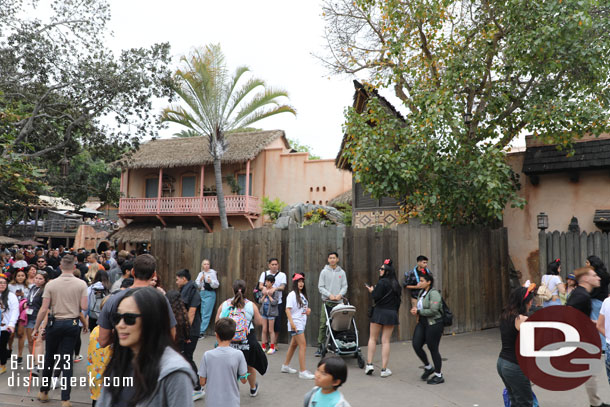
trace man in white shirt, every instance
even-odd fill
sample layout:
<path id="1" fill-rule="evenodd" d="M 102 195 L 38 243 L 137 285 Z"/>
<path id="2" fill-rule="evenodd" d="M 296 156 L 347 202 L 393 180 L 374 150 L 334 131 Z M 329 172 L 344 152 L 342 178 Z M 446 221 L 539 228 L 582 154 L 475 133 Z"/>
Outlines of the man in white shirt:
<path id="1" fill-rule="evenodd" d="M 259 280 L 258 289 L 262 291 L 265 281 L 266 275 L 271 274 L 275 276 L 275 282 L 270 293 L 271 297 L 275 291 L 282 291 L 281 295 L 278 301 L 278 317 L 275 318 L 274 331 L 277 333 L 286 328 L 284 320 L 285 316 L 285 305 L 282 298 L 284 294 L 287 282 L 286 274 L 280 271 L 279 270 L 279 260 L 276 258 L 269 258 L 268 265 L 269 269 L 261 274 Z M 277 350 L 277 339 L 279 335 L 276 335 L 274 345 Z"/>

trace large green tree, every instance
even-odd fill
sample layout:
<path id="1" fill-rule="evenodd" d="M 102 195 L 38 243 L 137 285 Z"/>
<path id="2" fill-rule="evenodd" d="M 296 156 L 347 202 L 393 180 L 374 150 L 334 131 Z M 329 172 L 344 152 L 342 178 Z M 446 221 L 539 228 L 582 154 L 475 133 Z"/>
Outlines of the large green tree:
<path id="1" fill-rule="evenodd" d="M 505 161 L 505 150 L 518 135 L 529 134 L 568 150 L 572 141 L 586 134 L 598 134 L 609 131 L 610 23 L 610 5 L 597 0 L 568 1 L 556 0 L 494 2 L 486 0 L 326 0 L 323 7 L 330 54 L 322 58 L 333 72 L 366 76 L 371 87 L 390 89 L 404 105 L 405 121 L 390 119 L 373 96 L 362 116 L 348 108 L 345 127 L 348 138 L 345 153 L 353 165 L 355 179 L 376 196 L 390 195 L 403 201 L 407 216 L 419 216 L 428 221 L 439 220 L 448 224 L 491 223 L 502 218 L 503 208 L 508 204 L 523 206 L 515 191 L 518 185 Z"/>
<path id="2" fill-rule="evenodd" d="M 156 44 L 151 47 L 125 50 L 116 55 L 103 44 L 109 34 L 110 9 L 107 0 L 45 1 L 0 0 L 0 116 L 12 116 L 12 120 L 0 120 L 0 154 L 7 165 L 23 163 L 42 168 L 56 167 L 62 157 L 69 159 L 87 149 L 97 158 L 112 160 L 128 148 L 135 147 L 143 136 L 155 136 L 160 123 L 150 104 L 154 97 L 168 97 L 171 93 L 170 83 L 171 79 L 169 44 Z M 49 180 L 52 186 L 61 186 L 66 181 L 59 176 Z M 37 9 L 41 5 L 48 8 L 41 12 Z"/>
<path id="3" fill-rule="evenodd" d="M 265 118 L 282 113 L 296 114 L 294 108 L 281 102 L 281 98 L 288 98 L 288 93 L 283 90 L 271 88 L 261 79 L 248 77 L 249 69 L 245 66 L 239 66 L 231 76 L 226 65 L 224 56 L 219 45 L 209 45 L 204 49 L 195 51 L 181 59 L 183 67 L 176 71 L 174 89 L 184 104 L 169 107 L 163 110 L 162 120 L 179 124 L 185 127 L 180 136 L 204 136 L 208 138 L 210 153 L 213 158 L 216 188 L 222 229 L 228 228 L 222 183 L 221 160 L 228 147 L 226 133 L 244 130 L 249 126 Z"/>

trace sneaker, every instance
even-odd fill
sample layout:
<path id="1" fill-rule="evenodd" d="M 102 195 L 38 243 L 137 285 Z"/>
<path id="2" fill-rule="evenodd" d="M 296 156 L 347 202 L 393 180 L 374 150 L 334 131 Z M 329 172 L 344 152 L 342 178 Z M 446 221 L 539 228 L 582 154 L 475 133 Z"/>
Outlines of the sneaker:
<path id="1" fill-rule="evenodd" d="M 258 393 L 259 389 L 259 385 L 260 384 L 256 383 L 256 387 L 254 389 L 250 388 L 250 396 L 252 397 L 256 397 Z"/>
<path id="2" fill-rule="evenodd" d="M 68 400 L 65 400 L 61 401 L 61 407 L 72 407 L 72 403 Z"/>
<path id="3" fill-rule="evenodd" d="M 45 403 L 49 402 L 49 398 L 48 393 L 43 392 L 39 392 L 37 397 L 40 402 Z"/>
<path id="4" fill-rule="evenodd" d="M 380 375 L 382 377 L 388 377 L 392 375 L 392 374 L 391 370 L 386 368 L 387 369 L 382 369 Z"/>
<path id="5" fill-rule="evenodd" d="M 267 350 L 267 348 L 266 344 L 262 343 L 264 344 L 261 344 L 261 347 L 264 352 L 268 351 Z"/>
<path id="6" fill-rule="evenodd" d="M 199 400 L 200 399 L 204 397 L 205 393 L 203 390 L 194 390 L 193 393 L 192 398 L 193 396 L 193 401 Z"/>
<path id="7" fill-rule="evenodd" d="M 322 353 L 322 345 L 319 345 L 317 350 L 314 355 L 316 357 L 321 357 Z"/>
<path id="8" fill-rule="evenodd" d="M 434 373 L 434 368 L 424 368 L 424 372 L 421 376 L 421 380 L 426 381 L 430 375 Z"/>
<path id="9" fill-rule="evenodd" d="M 83 356 L 79 354 L 80 355 L 75 356 L 74 358 L 74 362 L 77 363 L 83 360 Z"/>
<path id="10" fill-rule="evenodd" d="M 427 384 L 439 384 L 444 383 L 444 379 L 442 375 L 440 377 L 436 375 L 434 375 L 429 379 L 427 380 Z"/>
<path id="11" fill-rule="evenodd" d="M 39 373 L 38 368 L 34 368 L 33 370 L 32 368 L 32 376 L 34 376 L 38 377 L 39 375 Z"/>
<path id="12" fill-rule="evenodd" d="M 276 353 L 276 349 L 274 348 L 270 348 L 266 353 L 269 355 L 271 355 L 275 353 Z"/>
<path id="13" fill-rule="evenodd" d="M 23 363 L 23 357 L 18 357 L 17 360 L 17 364 L 20 365 Z"/>
<path id="14" fill-rule="evenodd" d="M 299 378 L 301 379 L 310 380 L 314 379 L 315 376 L 310 372 L 306 370 L 304 371 L 299 372 Z"/>
<path id="15" fill-rule="evenodd" d="M 206 336 L 206 334 L 204 333 L 200 333 L 199 338 L 200 340 L 205 338 Z"/>
<path id="16" fill-rule="evenodd" d="M 373 364 L 367 364 L 365 368 L 365 374 L 368 375 L 372 375 L 373 371 L 374 373 L 374 368 Z"/>
<path id="17" fill-rule="evenodd" d="M 283 373 L 296 374 L 297 372 L 297 370 L 293 368 L 289 367 L 291 366 L 285 365 L 283 364 L 281 368 L 281 372 Z"/>
<path id="18" fill-rule="evenodd" d="M 6 366 L 1 366 L 0 369 L 0 375 L 6 373 L 7 371 L 7 370 Z"/>

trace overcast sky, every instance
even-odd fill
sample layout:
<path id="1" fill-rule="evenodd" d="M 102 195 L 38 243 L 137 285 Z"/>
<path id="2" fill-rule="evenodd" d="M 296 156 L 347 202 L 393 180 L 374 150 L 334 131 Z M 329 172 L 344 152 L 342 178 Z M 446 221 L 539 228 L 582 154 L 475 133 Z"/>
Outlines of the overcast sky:
<path id="1" fill-rule="evenodd" d="M 314 152 L 324 158 L 334 158 L 339 150 L 342 136 L 343 111 L 351 102 L 354 90 L 351 78 L 330 75 L 312 53 L 320 54 L 324 52 L 323 23 L 320 4 L 317 0 L 209 1 L 181 0 L 161 1 L 125 0 L 109 0 L 112 8 L 111 29 L 115 32 L 108 45 L 114 50 L 148 46 L 157 42 L 169 42 L 177 65 L 178 58 L 193 48 L 212 43 L 220 43 L 231 71 L 238 65 L 248 65 L 254 74 L 273 86 L 283 88 L 290 93 L 290 103 L 297 109 L 297 117 L 285 114 L 263 120 L 255 127 L 285 130 L 287 136 L 312 147 Z M 174 128 L 162 133 L 162 137 L 169 137 L 178 130 Z"/>

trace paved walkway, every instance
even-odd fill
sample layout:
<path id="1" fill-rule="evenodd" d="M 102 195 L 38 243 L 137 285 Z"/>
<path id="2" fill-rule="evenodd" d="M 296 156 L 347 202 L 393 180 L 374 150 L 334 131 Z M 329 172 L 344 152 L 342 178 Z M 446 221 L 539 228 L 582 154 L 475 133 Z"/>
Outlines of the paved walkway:
<path id="1" fill-rule="evenodd" d="M 358 367 L 355 359 L 347 360 L 349 367 L 348 380 L 341 390 L 353 407 L 366 406 L 381 406 L 385 407 L 404 406 L 446 407 L 457 406 L 470 407 L 503 406 L 501 395 L 503 386 L 496 372 L 496 362 L 500 347 L 499 330 L 489 330 L 475 333 L 442 337 L 441 350 L 444 360 L 443 372 L 446 380 L 444 384 L 432 386 L 420 381 L 421 364 L 414 354 L 410 342 L 392 343 L 390 366 L 394 374 L 388 378 L 379 378 L 379 347 L 375 361 L 376 369 L 374 376 L 366 376 Z M 303 396 L 313 385 L 313 381 L 299 380 L 297 375 L 281 374 L 279 370 L 285 356 L 286 345 L 282 345 L 277 353 L 269 357 L 269 372 L 260 379 L 260 392 L 256 398 L 249 398 L 247 385 L 241 385 L 241 405 L 247 407 L 291 406 L 300 407 L 303 403 Z M 538 388 L 534 388 L 542 406 L 565 407 L 584 407 L 589 405 L 585 390 L 582 386 L 570 392 L 549 392 Z M 32 389 L 28 396 L 27 388 L 7 386 L 11 370 L 0 377 L 0 406 L 43 406 L 35 400 L 37 389 Z M 90 405 L 88 388 L 78 388 L 72 390 L 72 399 L 74 407 Z M 212 348 L 214 341 L 211 337 L 198 342 L 195 356 L 198 363 L 204 352 Z M 610 401 L 610 388 L 602 371 L 599 382 L 601 396 L 606 402 Z M 313 357 L 314 348 L 308 348 L 307 368 L 313 372 L 319 359 Z M 75 365 L 75 376 L 86 376 L 86 360 Z M 57 390 L 51 393 L 52 402 L 44 406 L 59 406 L 60 394 Z M 83 336 L 82 352 L 87 350 L 87 337 Z M 196 401 L 195 406 L 204 407 L 205 401 Z M 298 362 L 295 355 L 291 365 L 297 368 Z M 17 372 L 25 376 L 25 370 Z M 366 356 L 366 347 L 362 351 Z"/>

